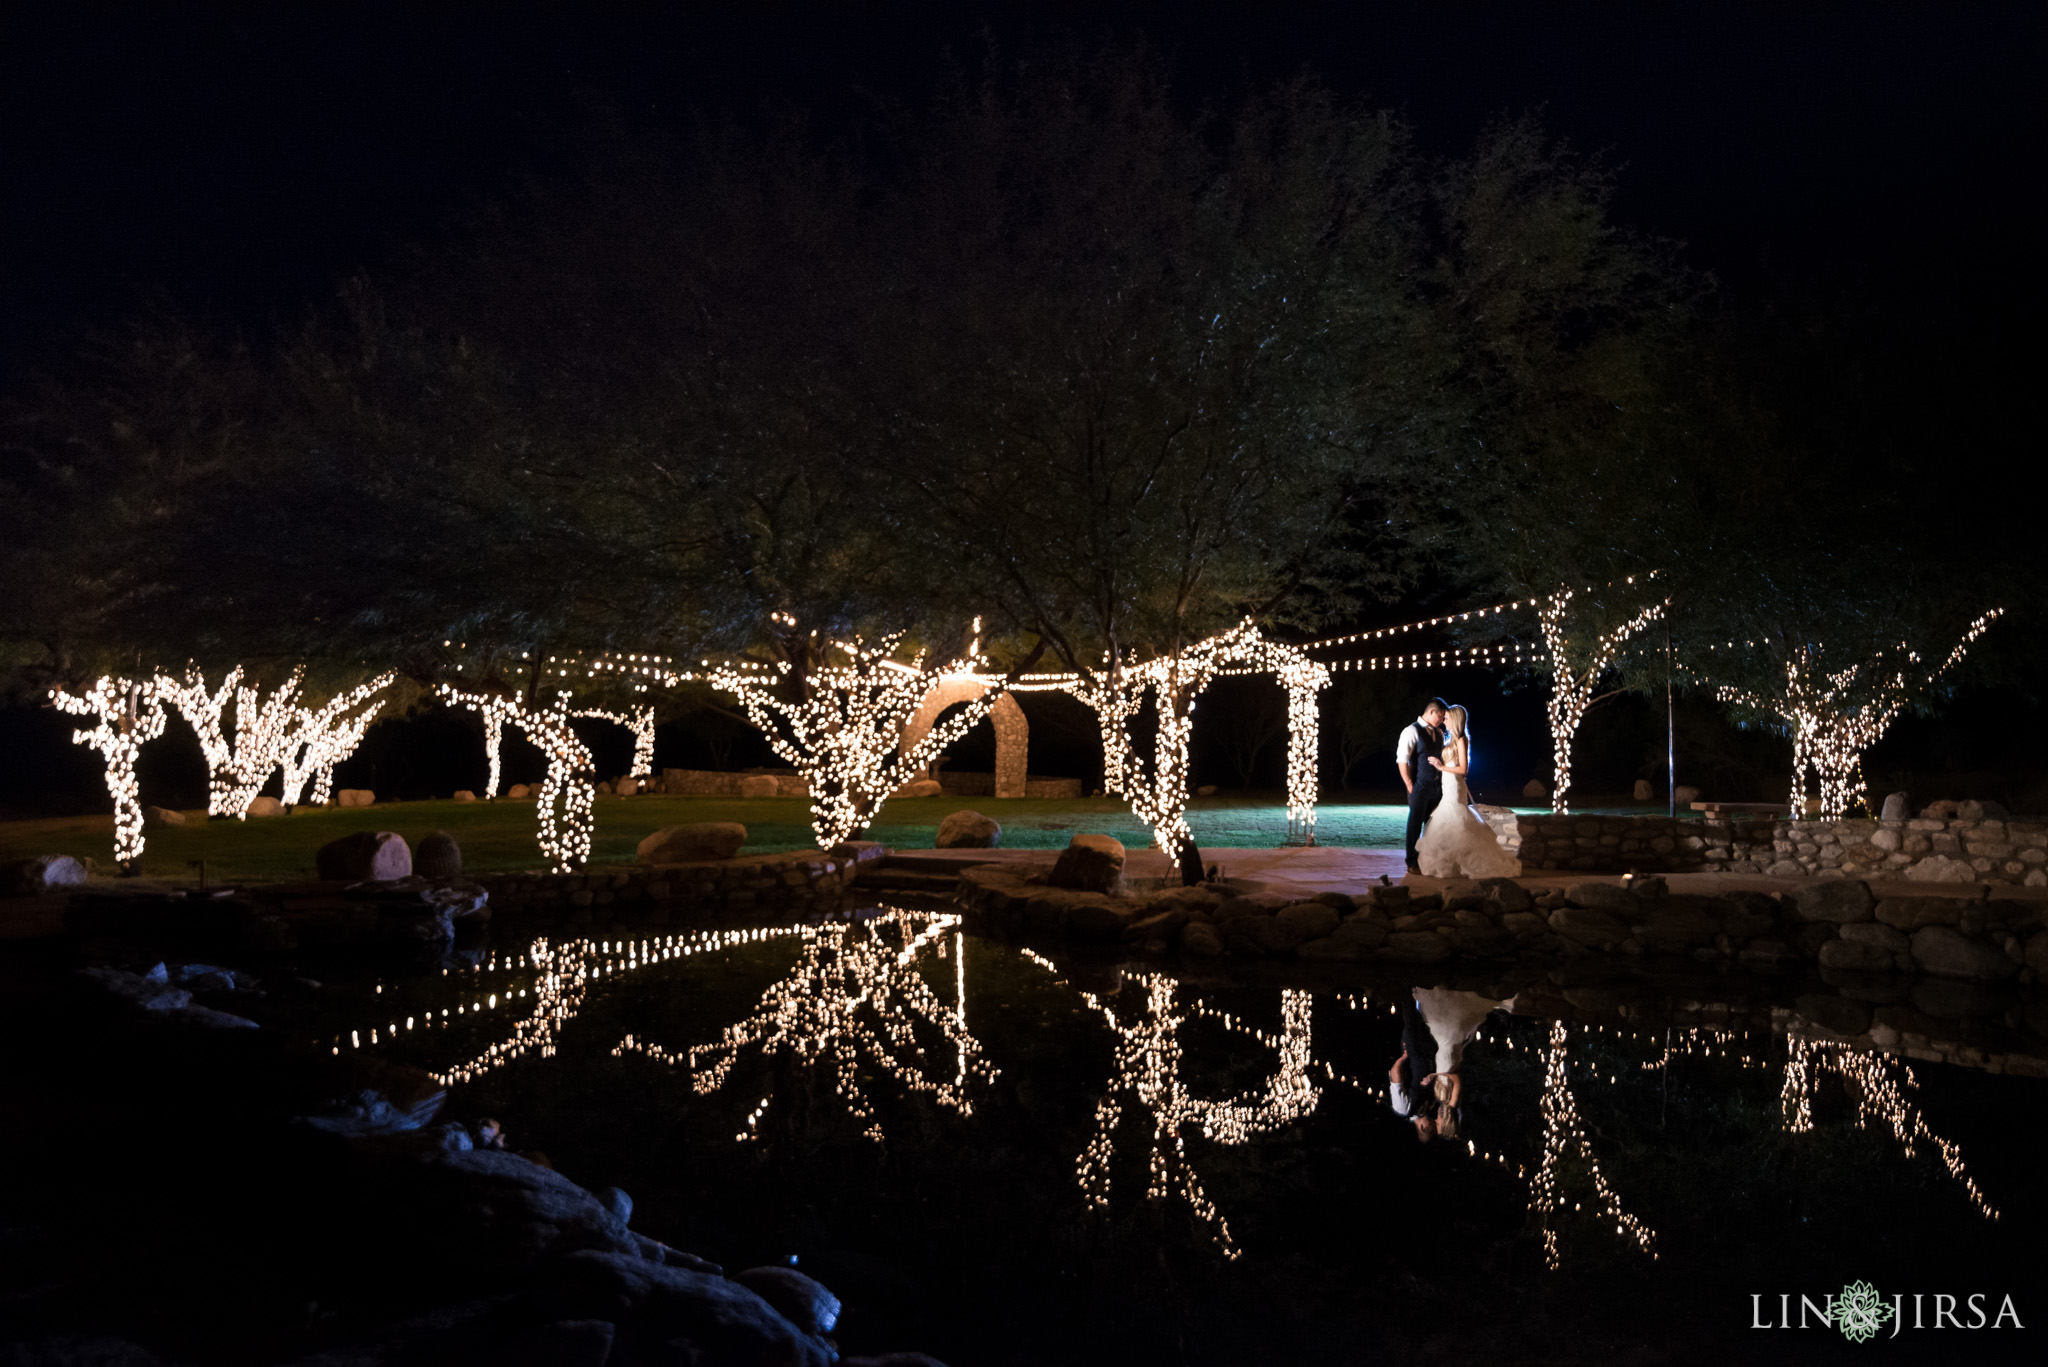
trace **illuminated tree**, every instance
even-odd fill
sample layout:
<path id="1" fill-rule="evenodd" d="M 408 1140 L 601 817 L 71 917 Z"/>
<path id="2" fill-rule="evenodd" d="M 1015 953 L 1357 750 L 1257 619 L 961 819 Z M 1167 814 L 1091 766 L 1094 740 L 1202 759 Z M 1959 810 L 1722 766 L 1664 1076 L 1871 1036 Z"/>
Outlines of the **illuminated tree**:
<path id="1" fill-rule="evenodd" d="M 1968 649 L 2004 611 L 1995 608 L 1976 619 L 1939 667 L 1923 672 L 1921 657 L 1904 643 L 1832 672 L 1825 667 L 1826 646 L 1803 643 L 1783 651 L 1783 681 L 1772 691 L 1762 693 L 1724 684 L 1717 692 L 1722 699 L 1758 714 L 1778 719 L 1790 732 L 1793 743 L 1793 798 L 1796 809 L 1805 794 L 1809 770 L 1815 779 L 1822 820 L 1840 820 L 1866 799 L 1861 759 L 1904 710 L 1925 699 L 1943 676 L 1963 659 Z"/>
<path id="2" fill-rule="evenodd" d="M 573 713 L 574 717 L 604 720 L 629 728 L 635 737 L 635 749 L 629 777 L 646 778 L 651 776 L 655 737 L 655 710 L 652 704 L 641 704 L 626 712 L 601 709 L 585 709 Z M 497 774 L 494 754 L 492 779 L 494 788 Z"/>
<path id="3" fill-rule="evenodd" d="M 198 666 L 189 664 L 182 680 L 160 674 L 155 681 L 157 692 L 183 716 L 197 736 L 208 769 L 209 783 L 208 817 L 228 816 L 236 786 L 232 770 L 233 749 L 223 727 L 228 701 L 235 696 L 243 676 L 242 666 L 236 666 L 225 675 L 219 688 L 210 691 Z"/>
<path id="4" fill-rule="evenodd" d="M 593 825 L 595 767 L 593 758 L 571 726 L 570 691 L 560 688 L 552 706 L 538 710 L 519 698 L 502 694 L 466 691 L 444 683 L 437 692 L 447 703 L 477 711 L 486 721 L 517 726 L 548 758 L 548 769 L 537 796 L 538 840 L 555 873 L 580 871 L 589 858 Z"/>
<path id="5" fill-rule="evenodd" d="M 156 681 L 103 677 L 81 696 L 60 689 L 50 691 L 51 702 L 60 712 L 98 718 L 96 727 L 74 729 L 73 741 L 97 749 L 104 761 L 106 785 L 114 804 L 116 861 L 127 870 L 141 857 L 145 843 L 135 764 L 142 744 L 162 734 L 166 720 Z"/>
<path id="6" fill-rule="evenodd" d="M 1539 619 L 1554 683 L 1547 709 L 1554 754 L 1553 807 L 1558 814 L 1567 812 L 1571 781 L 1571 750 L 1579 727 L 1590 707 L 1622 690 L 1597 695 L 1595 691 L 1615 662 L 1617 654 L 1629 640 L 1665 614 L 1666 603 L 1645 606 L 1619 624 L 1603 631 L 1593 624 L 1591 614 L 1583 608 L 1575 621 L 1568 610 L 1574 599 L 1583 595 L 1564 588 L 1541 602 Z M 1583 596 L 1592 601 L 1597 596 L 1589 593 Z"/>
<path id="7" fill-rule="evenodd" d="M 356 750 L 366 732 L 385 706 L 383 700 L 351 716 L 349 711 L 390 685 L 396 675 L 388 672 L 345 693 L 337 694 L 319 709 L 295 708 L 293 726 L 281 742 L 282 800 L 287 808 L 295 806 L 309 777 L 315 780 L 312 804 L 323 807 L 329 798 L 333 768 Z"/>
<path id="8" fill-rule="evenodd" d="M 822 849 L 849 839 L 870 822 L 893 790 L 922 774 L 933 759 L 984 717 L 1005 688 L 1001 678 L 974 674 L 987 659 L 973 650 L 943 666 L 930 666 L 926 650 L 918 650 L 908 665 L 893 658 L 904 634 L 895 632 L 870 649 L 858 636 L 836 645 L 845 662 L 811 670 L 801 677 L 787 658 L 771 666 L 745 663 L 715 667 L 710 677 L 714 687 L 736 696 L 776 753 L 803 773 L 809 783 L 814 830 Z M 906 750 L 902 743 L 907 726 L 937 681 L 972 674 L 988 685 L 981 695 L 966 701 Z"/>
<path id="9" fill-rule="evenodd" d="M 1568 1060 L 1569 1027 L 1562 1021 L 1552 1022 L 1541 1103 L 1543 1153 L 1537 1173 L 1531 1181 L 1529 1212 L 1542 1237 L 1548 1266 L 1555 1271 L 1562 1260 L 1556 1225 L 1567 1207 L 1560 1185 L 1567 1160 L 1575 1157 L 1583 1163 L 1597 1204 L 1596 1215 L 1605 1223 L 1612 1223 L 1615 1235 L 1630 1238 L 1641 1251 L 1653 1253 L 1655 1233 L 1623 1208 L 1594 1154 L 1569 1081 Z"/>

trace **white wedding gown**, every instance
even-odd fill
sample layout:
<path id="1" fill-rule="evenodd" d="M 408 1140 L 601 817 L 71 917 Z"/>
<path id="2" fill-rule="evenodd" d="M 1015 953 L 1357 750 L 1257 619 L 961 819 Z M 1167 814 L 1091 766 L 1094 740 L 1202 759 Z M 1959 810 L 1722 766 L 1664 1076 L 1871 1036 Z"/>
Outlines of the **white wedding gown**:
<path id="1" fill-rule="evenodd" d="M 1431 877 L 1516 877 L 1522 873 L 1521 863 L 1501 848 L 1493 831 L 1469 804 L 1469 793 L 1463 775 L 1443 774 L 1443 794 L 1417 844 L 1418 865 L 1423 875 Z M 1448 764 L 1451 751 L 1447 749 L 1445 759 Z"/>
<path id="2" fill-rule="evenodd" d="M 1440 988 L 1414 989 L 1413 995 L 1437 1047 L 1434 1071 L 1441 1073 L 1455 1072 L 1460 1068 L 1466 1044 L 1474 1037 L 1494 1010 L 1509 1007 L 1512 1003 L 1487 998 L 1472 992 Z"/>

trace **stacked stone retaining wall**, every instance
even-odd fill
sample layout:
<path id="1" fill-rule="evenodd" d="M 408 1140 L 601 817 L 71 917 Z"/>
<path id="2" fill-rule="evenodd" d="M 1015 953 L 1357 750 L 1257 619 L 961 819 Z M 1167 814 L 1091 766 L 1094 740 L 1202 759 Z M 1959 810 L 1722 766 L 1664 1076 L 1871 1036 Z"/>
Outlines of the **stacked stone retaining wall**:
<path id="1" fill-rule="evenodd" d="M 2036 887 L 2048 886 L 2048 819 L 1927 815 L 1905 820 L 1694 820 L 1652 816 L 1517 814 L 1497 807 L 1483 810 L 1503 847 L 1520 858 L 1526 871 L 1645 872 L 1724 872 L 1789 877 L 1854 877 L 1947 883 L 1976 883 Z"/>
<path id="2" fill-rule="evenodd" d="M 698 917 L 729 913 L 804 912 L 835 907 L 851 883 L 859 863 L 873 855 L 864 847 L 844 847 L 833 852 L 803 851 L 717 861 L 591 869 L 572 874 L 528 873 L 470 875 L 489 892 L 494 917 L 524 926 L 536 921 L 572 928 L 621 924 L 658 927 Z"/>
<path id="3" fill-rule="evenodd" d="M 742 797 L 741 781 L 766 775 L 777 780 L 777 797 L 809 798 L 808 780 L 795 771 L 757 771 L 746 773 L 676 769 L 663 769 L 657 785 L 661 793 L 672 796 L 713 796 Z"/>

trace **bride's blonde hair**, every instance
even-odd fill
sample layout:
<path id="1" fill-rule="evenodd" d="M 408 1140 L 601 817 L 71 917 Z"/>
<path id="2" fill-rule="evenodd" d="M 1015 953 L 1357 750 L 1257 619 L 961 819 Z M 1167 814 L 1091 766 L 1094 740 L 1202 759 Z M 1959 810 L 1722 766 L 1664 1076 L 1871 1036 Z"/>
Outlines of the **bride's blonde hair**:
<path id="1" fill-rule="evenodd" d="M 1456 1111 L 1450 1104 L 1453 1084 L 1449 1076 L 1440 1074 L 1433 1080 L 1432 1089 L 1439 1103 L 1436 1114 L 1436 1127 L 1438 1135 L 1443 1138 L 1455 1140 L 1459 1134 L 1459 1123 Z"/>
<path id="2" fill-rule="evenodd" d="M 1463 705 L 1452 705 L 1446 712 L 1447 727 L 1451 736 L 1461 738 L 1467 736 L 1469 714 Z"/>

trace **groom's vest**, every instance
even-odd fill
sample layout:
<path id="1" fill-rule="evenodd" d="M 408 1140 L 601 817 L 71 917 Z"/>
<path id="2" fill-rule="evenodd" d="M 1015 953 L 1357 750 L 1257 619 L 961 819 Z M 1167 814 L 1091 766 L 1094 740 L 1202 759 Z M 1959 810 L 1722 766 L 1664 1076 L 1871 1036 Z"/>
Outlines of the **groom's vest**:
<path id="1" fill-rule="evenodd" d="M 1442 744 L 1425 725 L 1417 721 L 1412 727 L 1419 739 L 1416 783 L 1419 788 L 1428 785 L 1440 786 L 1442 781 L 1441 771 L 1429 765 L 1429 757 L 1441 755 Z"/>

